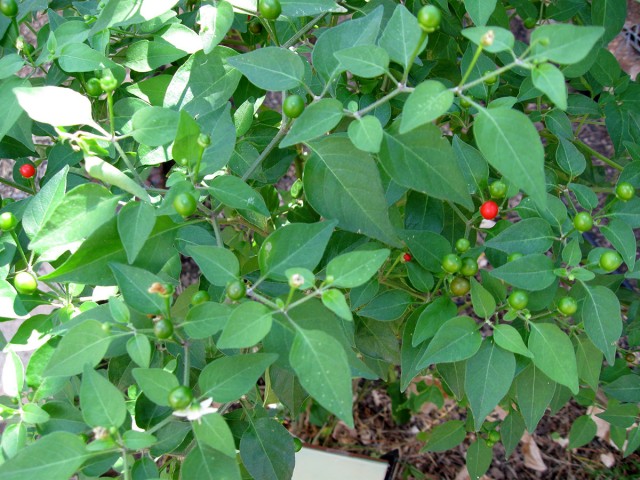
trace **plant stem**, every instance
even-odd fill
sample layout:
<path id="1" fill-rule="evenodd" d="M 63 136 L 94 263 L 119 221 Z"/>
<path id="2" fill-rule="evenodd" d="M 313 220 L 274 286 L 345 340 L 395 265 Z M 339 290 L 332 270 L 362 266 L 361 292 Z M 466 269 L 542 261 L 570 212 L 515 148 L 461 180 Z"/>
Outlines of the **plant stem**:
<path id="1" fill-rule="evenodd" d="M 421 34 L 420 39 L 410 58 L 408 62 L 401 81 L 402 85 L 406 84 L 410 71 L 416 58 L 420 52 L 422 45 L 427 37 L 428 33 L 421 29 Z"/>
<path id="2" fill-rule="evenodd" d="M 223 240 L 222 240 L 220 228 L 216 217 L 216 213 L 214 211 L 213 214 L 210 218 L 217 244 L 218 247 L 223 247 Z"/>
<path id="3" fill-rule="evenodd" d="M 575 143 L 578 143 L 578 146 L 591 155 L 597 158 L 606 164 L 618 170 L 623 170 L 623 166 L 601 154 L 589 146 L 579 139 L 575 139 Z"/>
<path id="4" fill-rule="evenodd" d="M 131 472 L 130 467 L 128 462 L 127 449 L 123 447 L 122 451 L 123 465 L 123 476 L 124 480 L 131 480 Z"/>
<path id="5" fill-rule="evenodd" d="M 479 44 L 470 63 L 459 84 L 457 89 L 462 89 L 462 87 L 470 75 L 472 70 L 480 56 L 483 50 L 482 44 Z"/>
<path id="6" fill-rule="evenodd" d="M 27 267 L 30 267 L 30 265 L 20 243 L 17 235 L 15 231 L 11 231 L 10 233 L 12 237 L 16 243 L 16 246 L 21 256 Z"/>
<path id="7" fill-rule="evenodd" d="M 184 359 L 183 385 L 188 387 L 190 382 L 189 383 L 190 375 L 190 362 L 189 345 L 188 341 L 183 343 Z"/>
<path id="8" fill-rule="evenodd" d="M 388 94 L 376 101 L 369 105 L 354 113 L 347 110 L 345 110 L 345 115 L 350 115 L 358 119 L 379 106 L 382 105 L 401 93 L 405 93 L 412 92 L 414 89 L 410 87 L 407 87 L 402 84 Z"/>
<path id="9" fill-rule="evenodd" d="M 315 26 L 315 24 L 328 14 L 326 12 L 318 15 L 311 20 L 311 21 L 306 24 L 299 30 L 286 42 L 281 46 L 284 48 L 288 48 L 294 44 L 297 40 Z"/>
<path id="10" fill-rule="evenodd" d="M 0 177 L 0 183 L 4 184 L 10 187 L 21 191 L 28 194 L 33 194 L 34 192 L 25 187 L 6 179 Z"/>
<path id="11" fill-rule="evenodd" d="M 287 125 L 283 124 L 277 133 L 271 141 L 254 162 L 249 168 L 242 176 L 242 180 L 245 181 L 249 178 L 260 165 L 277 144 L 287 132 Z"/>

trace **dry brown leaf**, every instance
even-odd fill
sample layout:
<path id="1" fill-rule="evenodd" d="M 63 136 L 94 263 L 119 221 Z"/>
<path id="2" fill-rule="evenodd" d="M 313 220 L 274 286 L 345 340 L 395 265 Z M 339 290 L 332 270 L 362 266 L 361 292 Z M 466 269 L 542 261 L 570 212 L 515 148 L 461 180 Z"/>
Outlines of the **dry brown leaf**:
<path id="1" fill-rule="evenodd" d="M 525 432 L 521 440 L 522 443 L 521 450 L 524 457 L 524 463 L 527 468 L 538 471 L 543 472 L 547 470 L 547 467 L 542 458 L 540 450 L 532 436 L 526 432 Z"/>
<path id="2" fill-rule="evenodd" d="M 605 453 L 600 455 L 600 459 L 603 464 L 604 465 L 608 468 L 611 468 L 615 463 L 615 457 L 612 453 L 608 452 L 610 453 Z"/>
<path id="3" fill-rule="evenodd" d="M 470 476 L 466 467 L 463 467 L 458 473 L 455 478 L 455 480 L 471 480 Z M 492 480 L 492 478 L 486 475 L 484 475 L 479 479 L 482 480 Z"/>
<path id="4" fill-rule="evenodd" d="M 590 406 L 587 410 L 587 414 L 591 416 L 591 417 L 596 424 L 597 428 L 596 436 L 602 440 L 607 443 L 611 443 L 610 434 L 610 424 L 602 419 L 596 416 L 598 414 L 605 410 L 595 406 Z"/>

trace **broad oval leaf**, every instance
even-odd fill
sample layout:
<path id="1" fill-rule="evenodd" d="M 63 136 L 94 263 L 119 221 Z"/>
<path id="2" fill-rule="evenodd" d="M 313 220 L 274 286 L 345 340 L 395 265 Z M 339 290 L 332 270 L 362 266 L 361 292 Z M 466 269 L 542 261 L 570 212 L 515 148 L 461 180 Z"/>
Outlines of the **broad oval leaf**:
<path id="1" fill-rule="evenodd" d="M 280 148 L 291 146 L 295 144 L 312 140 L 323 135 L 334 128 L 340 121 L 344 115 L 342 103 L 337 100 L 329 98 L 325 98 L 311 104 L 305 109 L 300 117 L 296 119 L 288 133 L 280 143 Z"/>
<path id="2" fill-rule="evenodd" d="M 537 291 L 542 290 L 550 286 L 557 279 L 553 271 L 553 262 L 550 258 L 543 254 L 533 254 L 531 255 L 526 255 L 515 260 L 507 263 L 491 271 L 491 275 L 506 282 L 514 287 L 532 291 Z"/>
<path id="3" fill-rule="evenodd" d="M 178 127 L 180 116 L 178 112 L 167 108 L 150 106 L 139 110 L 135 112 L 132 118 L 132 131 L 131 133 L 135 140 L 142 144 L 153 147 L 167 144 L 175 139 Z"/>
<path id="4" fill-rule="evenodd" d="M 387 70 L 389 62 L 389 56 L 384 49 L 376 46 L 366 45 L 349 48 L 333 53 L 340 63 L 342 69 L 347 70 L 360 77 L 365 78 L 373 78 L 384 74 Z"/>
<path id="5" fill-rule="evenodd" d="M 326 275 L 333 277 L 332 286 L 347 288 L 351 288 L 356 287 L 365 283 L 375 274 L 388 258 L 391 250 L 385 249 L 378 250 L 358 251 L 346 253 L 332 259 L 328 264 L 326 268 Z"/>
<path id="6" fill-rule="evenodd" d="M 250 301 L 242 303 L 233 310 L 226 325 L 224 326 L 223 331 L 217 343 L 218 348 L 224 349 L 237 348 L 247 348 L 252 347 L 265 337 L 271 329 L 272 323 L 272 313 L 270 309 L 258 302 Z"/>
<path id="7" fill-rule="evenodd" d="M 219 332 L 227 323 L 232 312 L 231 307 L 227 305 L 213 302 L 207 302 L 190 308 L 183 326 L 185 332 L 191 339 L 201 339 L 206 338 Z"/>
<path id="8" fill-rule="evenodd" d="M 240 441 L 240 455 L 244 465 L 253 478 L 268 480 L 288 480 L 292 477 L 295 461 L 294 443 L 293 436 L 274 418 L 258 418 L 244 433 Z"/>
<path id="9" fill-rule="evenodd" d="M 223 204 L 233 208 L 249 210 L 264 216 L 271 216 L 262 196 L 258 193 L 240 178 L 232 175 L 221 175 L 214 178 L 210 183 L 208 189 L 212 196 Z"/>
<path id="10" fill-rule="evenodd" d="M 573 347 L 569 338 L 559 327 L 554 324 L 546 323 L 530 323 L 531 327 L 531 331 L 528 342 L 528 348 L 534 356 L 533 359 L 534 365 L 551 379 L 560 384 L 567 386 L 575 395 L 578 391 L 579 386 L 576 359 Z"/>
<path id="11" fill-rule="evenodd" d="M 85 422 L 92 427 L 114 427 L 118 428 L 124 423 L 127 413 L 125 401 L 123 396 L 119 389 L 114 386 L 111 382 L 97 372 L 90 365 L 85 365 L 80 390 L 80 404 Z"/>
<path id="12" fill-rule="evenodd" d="M 220 286 L 226 286 L 228 282 L 233 281 L 238 279 L 240 268 L 238 259 L 231 251 L 223 247 L 204 245 L 191 245 L 186 248 L 187 252 L 201 269 L 202 273 L 213 285 Z"/>
<path id="13" fill-rule="evenodd" d="M 591 287 L 583 284 L 582 297 L 578 299 L 579 308 L 578 316 L 584 323 L 585 330 L 589 338 L 598 349 L 603 352 L 608 363 L 612 366 L 615 359 L 616 343 L 622 334 L 623 326 L 620 310 L 620 303 L 616 295 L 609 288 L 602 286 Z"/>
<path id="14" fill-rule="evenodd" d="M 436 119 L 448 111 L 453 103 L 454 97 L 453 92 L 438 81 L 428 80 L 419 84 L 409 96 L 404 105 L 400 126 L 399 133 L 404 134 L 418 127 Z"/>
<path id="15" fill-rule="evenodd" d="M 213 5 L 202 5 L 199 9 L 199 19 L 200 29 L 199 34 L 202 40 L 203 48 L 205 54 L 210 53 L 220 42 L 225 36 L 233 24 L 234 14 L 232 4 L 222 0 Z"/>
<path id="16" fill-rule="evenodd" d="M 126 303 L 131 307 L 143 313 L 152 314 L 159 314 L 165 311 L 165 299 L 158 294 L 149 291 L 153 284 L 162 282 L 161 278 L 143 269 L 122 264 L 113 263 L 109 265 L 112 271 Z"/>
<path id="17" fill-rule="evenodd" d="M 93 119 L 91 112 L 91 102 L 87 97 L 69 88 L 50 86 L 45 87 L 17 88 L 13 90 L 21 106 L 33 120 L 59 127 L 77 125 L 83 125 L 97 126 Z"/>
<path id="18" fill-rule="evenodd" d="M 544 414 L 555 393 L 556 384 L 532 364 L 530 364 L 516 377 L 515 384 L 518 404 L 527 429 L 531 433 L 533 433 L 538 423 Z"/>
<path id="19" fill-rule="evenodd" d="M 506 252 L 508 254 L 517 252 L 526 255 L 536 253 L 545 253 L 551 246 L 555 238 L 548 222 L 540 218 L 533 218 L 525 219 L 510 226 L 499 233 L 499 234 L 485 242 L 485 246 Z"/>
<path id="20" fill-rule="evenodd" d="M 504 324 L 498 324 L 493 326 L 493 338 L 497 345 L 504 349 L 512 352 L 521 355 L 531 358 L 533 356 L 526 346 L 519 332 L 515 328 L 510 325 Z"/>
<path id="21" fill-rule="evenodd" d="M 298 87 L 304 76 L 304 64 L 301 58 L 295 53 L 286 49 L 275 47 L 265 47 L 240 55 L 228 58 L 227 62 L 245 75 L 251 83 L 266 90 L 275 91 L 289 90 Z"/>
<path id="22" fill-rule="evenodd" d="M 419 366 L 423 368 L 435 363 L 446 363 L 455 362 L 469 358 L 476 354 L 482 343 L 482 336 L 479 331 L 479 327 L 472 318 L 465 316 L 453 318 L 444 323 L 431 341 L 421 360 L 419 362 Z"/>
<path id="23" fill-rule="evenodd" d="M 137 383 L 148 399 L 160 406 L 169 406 L 168 398 L 171 391 L 180 385 L 175 375 L 161 368 L 136 368 L 132 370 L 132 374 Z"/>
<path id="24" fill-rule="evenodd" d="M 591 50 L 596 43 L 602 36 L 604 32 L 604 28 L 595 26 L 580 26 L 568 24 L 557 24 L 544 25 L 535 29 L 531 36 L 530 44 L 534 45 L 533 52 L 535 57 L 541 57 L 546 60 L 561 64 L 571 64 L 576 63 L 583 59 Z M 539 41 L 544 37 L 549 41 L 543 42 Z"/>

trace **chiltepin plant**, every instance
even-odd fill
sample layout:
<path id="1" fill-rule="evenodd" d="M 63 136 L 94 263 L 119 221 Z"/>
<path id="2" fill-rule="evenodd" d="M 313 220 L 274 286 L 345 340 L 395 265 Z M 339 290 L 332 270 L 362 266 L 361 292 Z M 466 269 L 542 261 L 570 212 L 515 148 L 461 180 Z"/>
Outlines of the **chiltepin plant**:
<path id="1" fill-rule="evenodd" d="M 405 393 L 416 376 L 433 375 L 459 404 L 461 415 L 418 434 L 427 451 L 443 451 L 464 443 L 471 478 L 478 478 L 490 467 L 493 445 L 500 441 L 510 457 L 525 430 L 532 432 L 546 411 L 556 412 L 572 398 L 604 409 L 598 416 L 611 423 L 612 439 L 627 456 L 640 446 L 640 383 L 635 360 L 640 340 L 636 231 L 640 226 L 640 168 L 639 85 L 624 74 L 606 46 L 623 28 L 625 2 L 574 0 L 569 6 L 554 2 L 477 0 L 420 2 L 307 0 L 214 1 L 132 0 L 25 2 L 0 0 L 0 106 L 0 155 L 15 160 L 13 178 L 0 181 L 27 194 L 0 209 L 2 320 L 11 320 L 45 304 L 51 308 L 26 320 L 5 348 L 1 478 L 89 479 L 104 475 L 126 479 L 288 479 L 292 474 L 299 442 L 282 424 L 297 419 L 309 406 L 329 430 L 338 420 L 352 427 L 356 379 L 387 381 L 397 422 L 406 421 L 425 398 Z M 606 157 L 583 142 L 581 134 L 591 124 L 607 131 L 614 153 Z M 591 417 L 582 416 L 568 434 L 571 449 L 587 444 L 597 431 Z M 180 286 L 184 257 L 200 268 L 196 282 Z M 515 39 L 508 26 L 515 17 L 526 23 L 528 38 Z M 26 366 L 14 352 L 28 348 L 34 351 Z M 37 30 L 35 43 L 18 37 Z M 47 21 L 36 29 L 30 25 L 35 17 Z M 507 415 L 488 417 L 499 405 Z"/>

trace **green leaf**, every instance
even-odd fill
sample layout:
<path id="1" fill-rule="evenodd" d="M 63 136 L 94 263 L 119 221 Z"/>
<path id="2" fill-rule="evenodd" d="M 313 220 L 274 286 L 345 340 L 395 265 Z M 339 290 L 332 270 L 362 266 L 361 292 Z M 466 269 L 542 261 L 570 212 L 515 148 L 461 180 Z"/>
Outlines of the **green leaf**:
<path id="1" fill-rule="evenodd" d="M 483 50 L 492 53 L 498 53 L 504 51 L 512 50 L 514 46 L 515 40 L 514 36 L 509 30 L 495 26 L 487 26 L 483 27 L 475 27 L 467 28 L 461 31 L 462 35 L 470 40 L 479 47 L 482 37 L 489 31 L 493 31 L 494 37 L 492 45 L 487 46 L 483 46 Z"/>
<path id="2" fill-rule="evenodd" d="M 487 22 L 494 11 L 496 7 L 496 0 L 464 0 L 464 4 L 467 12 L 476 26 L 484 26 Z"/>
<path id="3" fill-rule="evenodd" d="M 233 310 L 227 322 L 217 343 L 217 346 L 222 349 L 239 348 L 247 348 L 252 347 L 265 337 L 271 329 L 272 323 L 272 313 L 270 309 L 260 303 L 252 301 L 249 301 L 241 304 Z"/>
<path id="4" fill-rule="evenodd" d="M 203 153 L 202 147 L 198 144 L 197 140 L 201 132 L 200 126 L 192 116 L 185 111 L 181 110 L 175 139 L 171 149 L 171 153 L 173 158 L 179 161 L 186 160 L 186 164 L 193 169 L 196 163 Z"/>
<path id="5" fill-rule="evenodd" d="M 573 449 L 581 447 L 589 443 L 595 436 L 597 432 L 597 425 L 591 417 L 590 415 L 582 415 L 575 420 L 572 425 L 569 434 L 569 443 L 568 448 Z"/>
<path id="6" fill-rule="evenodd" d="M 337 416 L 353 429 L 351 374 L 347 356 L 341 344 L 332 336 L 320 330 L 307 330 L 298 328 L 290 352 L 289 361 L 305 390 L 326 409 Z"/>
<path id="7" fill-rule="evenodd" d="M 0 79 L 10 78 L 22 68 L 25 64 L 25 60 L 19 55 L 14 53 L 15 54 L 5 54 L 0 60 Z"/>
<path id="8" fill-rule="evenodd" d="M 482 343 L 482 337 L 479 331 L 478 326 L 472 318 L 465 316 L 453 318 L 444 323 L 434 336 L 429 345 L 422 358 L 418 363 L 421 368 L 427 367 L 431 364 L 455 362 L 469 358 L 476 354 Z"/>
<path id="9" fill-rule="evenodd" d="M 555 281 L 556 277 L 553 271 L 553 263 L 552 259 L 543 254 L 534 254 L 530 255 L 526 255 L 492 270 L 491 275 L 496 278 L 500 279 L 517 288 L 521 288 L 531 291 L 537 291 L 542 290 L 550 286 Z"/>
<path id="10" fill-rule="evenodd" d="M 433 428 L 427 433 L 427 437 L 425 445 L 420 451 L 439 452 L 443 452 L 451 449 L 463 442 L 466 436 L 466 432 L 464 422 L 460 420 L 451 420 Z"/>
<path id="11" fill-rule="evenodd" d="M 245 467 L 252 477 L 267 480 L 288 480 L 292 477 L 295 463 L 294 443 L 292 435 L 277 420 L 270 418 L 259 418 L 244 432 L 240 441 L 240 456 Z"/>
<path id="12" fill-rule="evenodd" d="M 15 456 L 5 461 L 0 467 L 0 477 L 4 480 L 22 480 L 26 478 L 40 478 L 50 480 L 68 480 L 76 472 L 89 456 L 84 442 L 77 434 L 59 431 L 47 435 L 25 448 L 18 451 Z"/>
<path id="13" fill-rule="evenodd" d="M 223 453 L 208 446 L 197 443 L 195 447 L 187 454 L 182 465 L 180 474 L 182 478 L 196 479 L 201 480 L 241 480 L 240 470 L 237 462 L 235 458 L 231 458 Z"/>
<path id="14" fill-rule="evenodd" d="M 532 358 L 533 356 L 526 346 L 519 332 L 512 326 L 505 324 L 496 324 L 493 328 L 493 338 L 497 345 L 506 350 L 527 357 Z"/>
<path id="15" fill-rule="evenodd" d="M 416 18 L 404 5 L 400 4 L 395 7 L 391 17 L 387 23 L 383 32 L 378 42 L 379 46 L 385 49 L 391 59 L 400 65 L 405 69 L 409 66 L 409 62 L 413 60 L 415 52 L 419 42 L 421 41 L 422 31 Z M 424 49 L 424 45 L 421 45 L 417 53 L 419 53 Z"/>
<path id="16" fill-rule="evenodd" d="M 203 339 L 213 335 L 222 330 L 229 320 L 232 310 L 229 305 L 212 302 L 205 302 L 205 303 L 192 307 L 187 314 L 186 321 L 183 325 L 183 329 L 188 336 L 193 339 Z"/>
<path id="17" fill-rule="evenodd" d="M 82 125 L 97 126 L 92 117 L 90 100 L 83 95 L 71 89 L 52 86 L 15 88 L 13 90 L 21 107 L 33 120 L 59 127 L 64 126 Z"/>
<path id="18" fill-rule="evenodd" d="M 511 183 L 523 190 L 534 199 L 541 208 L 546 208 L 546 195 L 544 171 L 544 150 L 537 131 L 529 119 L 523 113 L 513 110 L 504 108 L 482 109 L 474 123 L 474 134 L 478 147 L 488 162 L 504 176 Z"/>
<path id="19" fill-rule="evenodd" d="M 535 365 L 539 369 L 552 380 L 562 385 L 567 386 L 575 395 L 578 391 L 578 377 L 576 359 L 572 344 L 568 336 L 558 327 L 554 324 L 546 323 L 537 324 L 531 323 L 531 331 L 528 342 L 528 348 L 534 356 L 533 361 Z"/>
<path id="20" fill-rule="evenodd" d="M 399 246 L 399 242 L 389 219 L 387 206 L 378 169 L 372 157 L 353 146 L 347 137 L 330 136 L 309 144 L 313 152 L 305 165 L 303 180 L 305 195 L 311 206 L 325 218 L 338 220 L 340 228 L 353 232 L 361 233 L 395 246 Z"/>
<path id="21" fill-rule="evenodd" d="M 200 268 L 203 274 L 213 285 L 220 286 L 226 286 L 228 282 L 238 279 L 239 273 L 239 263 L 237 257 L 229 250 L 223 247 L 212 246 L 208 245 L 189 245 L 186 249 L 188 253 Z"/>
<path id="22" fill-rule="evenodd" d="M 344 49 L 334 53 L 340 64 L 341 69 L 348 71 L 362 78 L 373 78 L 385 74 L 388 68 L 389 62 L 389 56 L 383 48 L 375 46 L 368 45 L 364 46 L 357 46 L 350 48 Z"/>
<path id="23" fill-rule="evenodd" d="M 486 340 L 482 344 L 476 354 L 466 361 L 465 390 L 473 414 L 475 430 L 478 431 L 486 418 L 508 392 L 511 386 L 515 372 L 516 364 L 513 353 L 501 349 L 493 342 Z"/>
<path id="24" fill-rule="evenodd" d="M 379 250 L 359 251 L 355 251 L 340 255 L 332 259 L 328 264 L 326 268 L 326 277 L 333 276 L 332 286 L 347 288 L 351 288 L 359 286 L 365 283 L 377 272 L 387 259 L 390 253 L 389 249 L 377 249 Z"/>
<path id="25" fill-rule="evenodd" d="M 4 115 L 0 119 L 0 140 L 16 125 L 23 113 L 17 96 L 14 92 L 14 88 L 23 87 L 30 84 L 25 80 L 14 76 L 12 76 L 0 82 L 0 101 L 3 106 Z M 34 114 L 43 114 L 34 110 Z M 37 108 L 37 106 L 32 106 L 32 109 Z"/>
<path id="26" fill-rule="evenodd" d="M 70 329 L 61 340 L 50 359 L 48 364 L 43 373 L 44 377 L 57 376 L 67 376 L 76 375 L 82 372 L 85 364 L 95 367 L 104 356 L 108 348 L 110 341 L 109 335 L 103 331 L 101 323 L 95 320 L 86 320 Z"/>
<path id="27" fill-rule="evenodd" d="M 623 326 L 620 310 L 620 303 L 615 293 L 608 288 L 603 286 L 591 287 L 583 284 L 582 294 L 578 301 L 579 308 L 577 314 L 578 318 L 584 323 L 585 330 L 589 338 L 598 349 L 603 352 L 608 363 L 612 365 L 615 359 L 616 343 L 622 334 Z"/>
<path id="28" fill-rule="evenodd" d="M 165 311 L 165 300 L 158 294 L 149 292 L 150 287 L 155 283 L 162 283 L 161 278 L 143 269 L 122 264 L 113 263 L 109 265 L 116 279 L 118 285 L 126 303 L 131 307 L 142 313 L 153 314 L 159 314 Z"/>
<path id="29" fill-rule="evenodd" d="M 249 210 L 264 216 L 269 217 L 270 213 L 262 196 L 258 193 L 240 178 L 232 175 L 221 175 L 214 178 L 209 184 L 208 190 L 212 196 L 223 204 L 232 208 Z"/>
<path id="30" fill-rule="evenodd" d="M 199 35 L 202 40 L 203 49 L 205 54 L 210 53 L 220 42 L 225 36 L 231 27 L 234 19 L 233 5 L 223 0 L 214 5 L 201 5 L 198 10 L 200 27 Z"/>
<path id="31" fill-rule="evenodd" d="M 597 349 L 585 334 L 581 333 L 579 336 L 575 337 L 576 350 L 576 358 L 579 378 L 586 382 L 594 391 L 598 389 L 600 374 L 602 367 L 603 353 Z"/>
<path id="32" fill-rule="evenodd" d="M 314 139 L 323 135 L 334 128 L 339 123 L 342 118 L 344 113 L 342 103 L 335 99 L 325 98 L 311 104 L 305 109 L 300 117 L 296 119 L 288 133 L 280 143 L 280 148 L 283 148 Z"/>
<path id="33" fill-rule="evenodd" d="M 635 374 L 628 374 L 620 377 L 609 384 L 603 387 L 604 392 L 609 396 L 614 398 L 622 402 L 635 403 L 640 402 L 640 377 Z"/>
<path id="34" fill-rule="evenodd" d="M 606 421 L 612 425 L 626 429 L 633 425 L 638 414 L 638 406 L 635 404 L 614 404 L 611 402 L 608 406 L 606 411 L 598 414 L 596 416 Z"/>
<path id="35" fill-rule="evenodd" d="M 119 188 L 137 197 L 146 202 L 150 202 L 149 196 L 144 188 L 117 168 L 95 156 L 85 156 L 85 169 L 90 176 L 105 183 Z"/>
<path id="36" fill-rule="evenodd" d="M 606 226 L 600 226 L 600 230 L 613 247 L 620 253 L 625 263 L 629 269 L 633 269 L 636 260 L 637 246 L 636 238 L 632 227 L 623 221 L 613 217 Z"/>
<path id="37" fill-rule="evenodd" d="M 157 438 L 153 435 L 144 432 L 129 430 L 122 435 L 124 446 L 129 449 L 136 450 L 140 450 L 148 448 L 153 445 L 157 442 Z"/>
<path id="38" fill-rule="evenodd" d="M 567 109 L 567 96 L 568 94 L 564 76 L 558 68 L 549 63 L 538 64 L 533 70 L 532 75 L 533 85 L 547 96 L 557 107 L 563 111 Z"/>
<path id="39" fill-rule="evenodd" d="M 133 368 L 132 374 L 136 382 L 148 399 L 160 406 L 169 406 L 168 398 L 171 391 L 180 385 L 175 375 L 165 370 L 158 368 Z"/>
<path id="40" fill-rule="evenodd" d="M 449 387 L 457 400 L 462 400 L 465 394 L 464 389 L 466 370 L 466 359 L 464 361 L 440 364 L 437 367 L 438 372 L 441 374 L 444 381 Z"/>
<path id="41" fill-rule="evenodd" d="M 143 368 L 148 368 L 151 360 L 151 345 L 147 336 L 142 334 L 134 334 L 134 336 L 129 339 L 126 346 L 127 352 L 133 361 L 139 366 Z"/>
<path id="42" fill-rule="evenodd" d="M 286 270 L 295 267 L 299 267 L 313 270 L 321 260 L 323 253 L 336 225 L 336 221 L 324 221 L 311 224 L 290 224 L 278 229 L 267 237 L 261 246 L 258 256 L 258 260 L 261 272 L 263 276 L 279 280 L 286 280 Z"/>
<path id="43" fill-rule="evenodd" d="M 556 386 L 555 382 L 552 381 L 532 364 L 530 364 L 515 378 L 515 383 L 517 399 L 527 430 L 533 434 L 538 423 L 544 414 L 554 395 Z"/>
<path id="44" fill-rule="evenodd" d="M 333 312 L 340 317 L 348 321 L 352 321 L 353 317 L 351 311 L 343 293 L 336 289 L 330 289 L 322 292 L 322 303 Z"/>
<path id="45" fill-rule="evenodd" d="M 466 182 L 469 193 L 473 194 L 486 188 L 489 171 L 488 163 L 478 150 L 464 142 L 455 134 L 452 144 L 456 155 L 456 160 Z"/>
<path id="46" fill-rule="evenodd" d="M 496 303 L 494 298 L 489 291 L 482 286 L 476 279 L 472 277 L 470 278 L 471 288 L 471 298 L 474 311 L 480 318 L 488 318 L 492 316 L 496 309 Z"/>
<path id="47" fill-rule="evenodd" d="M 236 400 L 247 392 L 254 385 L 264 372 L 277 358 L 276 354 L 254 353 L 219 358 L 211 362 L 202 370 L 198 382 L 202 395 L 213 398 L 217 402 L 228 402 Z"/>
<path id="48" fill-rule="evenodd" d="M 21 396 L 24 385 L 24 367 L 20 358 L 14 351 L 10 350 L 6 354 L 4 365 L 2 369 L 2 387 L 5 395 L 12 397 Z"/>
<path id="49" fill-rule="evenodd" d="M 535 29 L 531 35 L 530 43 L 534 45 L 532 58 L 543 58 L 549 61 L 561 64 L 573 64 L 578 62 L 587 56 L 598 40 L 602 37 L 604 30 L 602 27 L 592 26 L 579 26 L 568 24 L 551 24 L 541 26 Z M 543 38 L 549 41 L 541 42 Z"/>
<path id="50" fill-rule="evenodd" d="M 461 171 L 455 159 L 454 153 L 448 141 L 442 137 L 440 129 L 432 124 L 428 124 L 421 128 L 402 135 L 397 133 L 397 123 L 390 132 L 385 131 L 382 147 L 379 155 L 381 164 L 393 180 L 403 186 L 443 200 L 455 201 L 470 210 L 474 209 L 468 193 L 468 189 Z"/>
<path id="51" fill-rule="evenodd" d="M 70 43 L 61 48 L 57 61 L 60 68 L 69 73 L 82 72 L 93 72 L 94 70 L 113 69 L 122 68 L 117 64 L 103 55 L 103 54 L 84 43 Z"/>
<path id="52" fill-rule="evenodd" d="M 372 115 L 369 115 L 355 120 L 349 124 L 348 131 L 349 138 L 356 147 L 361 150 L 366 152 L 375 153 L 379 152 L 383 136 L 383 129 L 378 118 Z"/>
<path id="53" fill-rule="evenodd" d="M 602 41 L 605 45 L 616 37 L 620 32 L 625 23 L 627 16 L 627 6 L 626 2 L 611 0 L 593 0 L 591 3 L 591 13 L 593 25 L 603 25 L 605 30 Z"/>
<path id="54" fill-rule="evenodd" d="M 227 62 L 245 75 L 251 83 L 263 89 L 273 91 L 279 91 L 293 89 L 299 86 L 304 77 L 304 64 L 301 58 L 295 53 L 289 50 L 276 47 L 265 47 L 244 54 L 228 58 Z"/>
<path id="55" fill-rule="evenodd" d="M 91 30 L 92 35 L 113 26 L 126 26 L 151 20 L 166 13 L 178 3 L 177 0 L 135 0 L 113 1 L 107 1 L 105 6 L 101 11 Z"/>
<path id="56" fill-rule="evenodd" d="M 401 317 L 413 301 L 412 297 L 406 292 L 399 290 L 386 290 L 377 296 L 361 309 L 358 311 L 358 315 L 380 321 L 392 321 Z"/>
<path id="57" fill-rule="evenodd" d="M 68 192 L 33 239 L 29 245 L 30 250 L 40 253 L 53 249 L 60 253 L 69 249 L 75 250 L 85 239 L 114 215 L 116 206 L 120 198 L 111 194 L 106 188 L 97 184 L 89 183 L 80 185 Z"/>
<path id="58" fill-rule="evenodd" d="M 232 433 L 228 425 L 223 416 L 218 413 L 210 413 L 203 416 L 196 422 L 191 423 L 196 438 L 199 444 L 206 445 L 219 451 L 230 457 L 235 459 L 236 455 L 236 448 Z"/>
<path id="59" fill-rule="evenodd" d="M 479 480 L 488 470 L 491 464 L 493 457 L 493 452 L 492 448 L 488 446 L 487 442 L 482 438 L 476 438 L 476 440 L 470 444 L 467 450 L 466 465 L 471 480 Z"/>
<path id="60" fill-rule="evenodd" d="M 457 306 L 448 298 L 443 296 L 437 298 L 427 306 L 418 317 L 412 339 L 412 345 L 416 346 L 425 341 L 433 337 L 447 321 L 455 317 L 457 313 Z"/>
<path id="61" fill-rule="evenodd" d="M 558 147 L 556 151 L 556 161 L 562 170 L 574 177 L 578 176 L 583 173 L 586 168 L 586 161 L 584 156 L 570 140 L 559 137 Z"/>
<path id="62" fill-rule="evenodd" d="M 500 431 L 501 435 L 501 440 L 505 448 L 505 454 L 506 458 L 509 458 L 511 454 L 515 449 L 519 442 L 525 430 L 525 426 L 521 416 L 516 410 L 512 410 L 506 418 L 502 422 Z"/>
<path id="63" fill-rule="evenodd" d="M 94 370 L 89 365 L 85 365 L 82 378 L 82 382 L 80 386 L 80 404 L 85 422 L 91 427 L 114 427 L 119 428 L 124 423 L 127 413 L 127 411 L 124 398 L 121 393 L 111 382 Z"/>
<path id="64" fill-rule="evenodd" d="M 68 166 L 65 165 L 62 169 L 53 176 L 28 203 L 23 214 L 22 221 L 22 225 L 25 232 L 30 238 L 37 236 L 38 232 L 51 216 L 56 207 L 64 198 L 67 182 Z"/>
<path id="65" fill-rule="evenodd" d="M 181 114 L 168 108 L 150 106 L 139 110 L 135 112 L 132 118 L 132 129 L 131 133 L 134 139 L 142 144 L 153 147 L 167 144 L 175 139 Z"/>
<path id="66" fill-rule="evenodd" d="M 117 222 L 118 232 L 127 255 L 127 259 L 130 264 L 134 262 L 136 258 L 146 243 L 155 225 L 156 220 L 154 207 L 144 202 L 130 202 L 118 211 Z"/>
<path id="67" fill-rule="evenodd" d="M 526 255 L 537 253 L 544 253 L 550 248 L 554 240 L 554 236 L 549 223 L 542 219 L 534 217 L 535 218 L 529 218 L 513 224 L 499 233 L 499 234 L 485 242 L 485 246 L 491 248 L 503 251 L 509 254 L 517 252 Z"/>
<path id="68" fill-rule="evenodd" d="M 420 83 L 410 95 L 404 104 L 399 133 L 404 134 L 418 127 L 434 120 L 447 112 L 453 103 L 454 95 L 452 91 L 447 88 L 440 82 L 432 80 L 428 80 Z"/>

